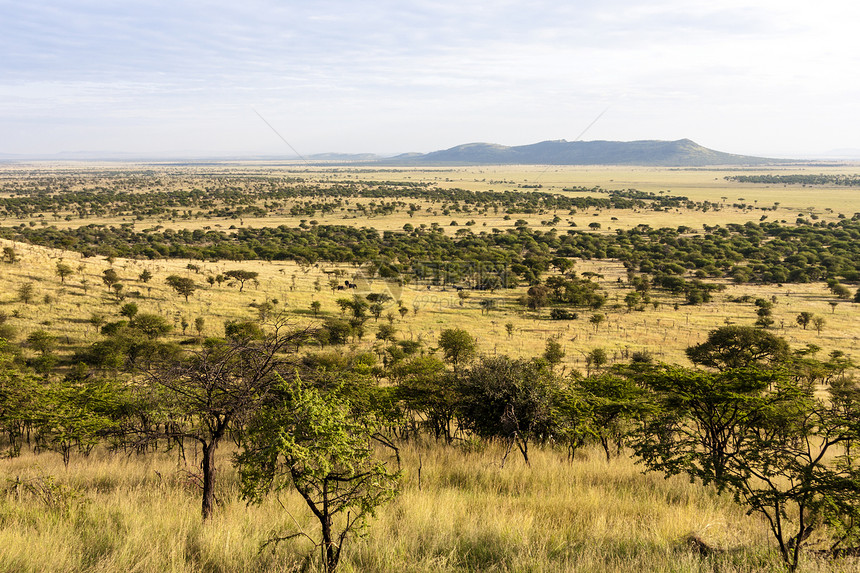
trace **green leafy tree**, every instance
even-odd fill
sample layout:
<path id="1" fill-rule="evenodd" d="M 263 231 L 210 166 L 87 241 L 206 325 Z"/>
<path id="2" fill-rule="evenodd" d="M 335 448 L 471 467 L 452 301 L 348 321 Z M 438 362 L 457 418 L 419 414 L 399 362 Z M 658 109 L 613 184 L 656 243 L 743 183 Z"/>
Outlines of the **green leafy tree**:
<path id="1" fill-rule="evenodd" d="M 710 332 L 706 341 L 700 344 L 686 349 L 686 355 L 695 364 L 720 369 L 729 369 L 761 364 L 769 364 L 780 363 L 786 359 L 789 353 L 789 347 L 784 339 L 764 330 L 742 326 L 726 326 L 714 330 Z"/>
<path id="2" fill-rule="evenodd" d="M 797 315 L 796 320 L 797 324 L 801 326 L 805 331 L 811 322 L 813 317 L 812 313 L 807 311 L 803 311 Z"/>
<path id="3" fill-rule="evenodd" d="M 588 412 L 590 434 L 596 438 L 604 451 L 607 462 L 611 459 L 613 445 L 616 453 L 620 454 L 629 436 L 634 433 L 634 421 L 647 411 L 647 405 L 643 398 L 643 393 L 632 379 L 614 374 L 604 374 L 573 380 L 573 390 L 582 402 L 581 409 Z"/>
<path id="4" fill-rule="evenodd" d="M 120 389 L 106 382 L 95 381 L 81 384 L 69 384 L 54 382 L 45 387 L 40 388 L 41 393 L 42 413 L 36 418 L 37 440 L 45 449 L 56 451 L 62 455 L 63 463 L 67 468 L 70 461 L 71 454 L 75 449 L 87 455 L 116 425 L 112 415 Z"/>
<path id="5" fill-rule="evenodd" d="M 129 319 L 129 320 L 133 320 L 139 309 L 138 308 L 137 304 L 133 302 L 130 302 L 123 305 L 120 310 L 120 315 L 125 317 Z"/>
<path id="6" fill-rule="evenodd" d="M 253 340 L 262 340 L 265 336 L 263 329 L 257 321 L 250 320 L 246 321 L 229 321 L 225 323 L 225 335 L 227 339 L 236 343 L 246 343 Z"/>
<path id="7" fill-rule="evenodd" d="M 380 318 L 385 309 L 384 305 L 378 303 L 374 303 L 369 306 L 369 312 L 373 315 L 376 322 Z"/>
<path id="8" fill-rule="evenodd" d="M 65 278 L 69 276 L 74 272 L 71 266 L 61 262 L 56 263 L 56 274 L 60 277 L 61 283 L 65 283 Z"/>
<path id="9" fill-rule="evenodd" d="M 376 423 L 372 417 L 355 415 L 348 403 L 326 395 L 314 388 L 304 386 L 299 379 L 289 385 L 279 379 L 276 395 L 250 422 L 242 450 L 235 459 L 240 472 L 242 492 L 246 499 L 259 502 L 270 491 L 292 490 L 300 495 L 321 527 L 318 541 L 300 530 L 271 540 L 277 542 L 301 536 L 311 538 L 320 551 L 323 570 L 329 573 L 337 570 L 347 538 L 361 532 L 376 509 L 396 496 L 400 473 L 388 470 L 385 463 L 375 458 L 371 442 Z"/>
<path id="10" fill-rule="evenodd" d="M 529 309 L 537 310 L 545 306 L 549 299 L 550 289 L 542 285 L 536 285 L 529 288 L 527 292 L 526 305 Z"/>
<path id="11" fill-rule="evenodd" d="M 436 440 L 444 439 L 447 444 L 454 440 L 455 427 L 454 422 L 456 416 L 458 397 L 453 380 L 446 373 L 444 363 L 434 356 L 417 356 L 411 359 L 397 363 L 389 369 L 388 374 L 396 385 L 395 395 L 419 424 L 428 428 Z"/>
<path id="12" fill-rule="evenodd" d="M 392 342 L 396 340 L 397 329 L 391 324 L 381 324 L 375 337 L 379 340 L 388 341 L 392 341 Z"/>
<path id="13" fill-rule="evenodd" d="M 773 303 L 764 299 L 759 298 L 755 302 L 757 318 L 755 325 L 762 328 L 770 328 L 774 323 L 774 319 L 772 318 L 773 310 Z"/>
<path id="14" fill-rule="evenodd" d="M 820 396 L 806 383 L 788 376 L 784 370 L 751 367 L 714 373 L 671 371 L 657 375 L 650 383 L 662 410 L 643 430 L 635 451 L 649 469 L 672 474 L 683 473 L 728 492 L 751 512 L 760 514 L 769 526 L 783 561 L 790 571 L 796 570 L 802 549 L 816 529 L 832 555 L 844 541 L 857 540 L 860 496 L 857 484 L 860 468 L 851 452 L 851 444 L 857 439 L 860 414 L 860 394 L 853 383 L 830 386 L 830 396 Z"/>
<path id="15" fill-rule="evenodd" d="M 109 268 L 104 271 L 103 272 L 102 280 L 109 292 L 113 285 L 119 282 L 120 278 L 117 272 L 113 268 Z"/>
<path id="16" fill-rule="evenodd" d="M 140 313 L 135 315 L 133 320 L 129 323 L 131 327 L 140 332 L 150 339 L 156 339 L 169 333 L 173 327 L 169 324 L 165 318 L 159 315 L 150 313 Z"/>
<path id="17" fill-rule="evenodd" d="M 513 360 L 506 356 L 495 356 L 484 358 L 459 376 L 457 391 L 460 397 L 459 408 L 463 425 L 479 437 L 504 439 L 512 447 L 516 445 L 528 465 L 529 443 L 549 438 L 556 430 L 556 408 L 559 390 L 559 381 L 543 361 Z"/>
<path id="18" fill-rule="evenodd" d="M 229 279 L 238 281 L 240 286 L 239 292 L 242 292 L 244 287 L 245 282 L 256 279 L 258 276 L 258 272 L 243 270 L 230 270 L 223 273 L 223 276 Z"/>
<path id="19" fill-rule="evenodd" d="M 186 277 L 182 277 L 178 275 L 170 275 L 165 280 L 168 285 L 179 295 L 184 296 L 186 303 L 189 297 L 195 292 L 198 286 L 193 279 Z"/>
<path id="20" fill-rule="evenodd" d="M 124 287 L 123 283 L 115 283 L 110 286 L 114 292 L 114 295 L 118 303 L 123 300 L 124 300 L 125 296 L 123 293 Z"/>
<path id="21" fill-rule="evenodd" d="M 636 441 L 636 452 L 650 469 L 659 469 L 671 475 L 682 473 L 698 478 L 706 485 L 715 482 L 720 486 L 732 460 L 743 454 L 741 437 L 756 423 L 769 402 L 760 400 L 761 393 L 778 380 L 774 372 L 760 369 L 754 366 L 710 372 L 673 366 L 662 366 L 651 370 L 639 378 L 642 385 L 650 390 L 655 412 L 646 422 Z"/>
<path id="22" fill-rule="evenodd" d="M 149 281 L 153 276 L 152 272 L 147 269 L 143 269 L 138 276 L 139 280 L 144 283 L 148 283 Z"/>
<path id="23" fill-rule="evenodd" d="M 44 411 L 44 405 L 39 398 L 43 382 L 36 379 L 32 373 L 21 368 L 16 362 L 16 348 L 10 345 L 4 338 L 0 338 L 0 431 L 5 436 L 8 447 L 7 456 L 12 457 L 19 456 L 25 436 L 34 427 L 36 415 Z"/>
<path id="24" fill-rule="evenodd" d="M 456 329 L 446 329 L 441 332 L 438 343 L 443 352 L 445 359 L 453 365 L 456 371 L 462 363 L 466 362 L 476 355 L 477 349 L 477 344 L 474 338 L 466 331 L 462 329 L 454 328 Z"/>
<path id="25" fill-rule="evenodd" d="M 586 365 L 589 375 L 594 371 L 599 371 L 608 363 L 608 357 L 605 349 L 599 347 L 593 349 L 587 353 L 585 357 L 586 361 Z"/>
<path id="26" fill-rule="evenodd" d="M 40 329 L 28 334 L 27 341 L 29 346 L 38 352 L 43 356 L 50 354 L 55 349 L 57 340 L 56 336 L 44 330 Z"/>
<path id="27" fill-rule="evenodd" d="M 812 324 L 818 334 L 820 335 L 822 330 L 826 323 L 826 318 L 819 316 L 814 316 L 812 319 Z"/>
<path id="28" fill-rule="evenodd" d="M 547 339 L 544 352 L 543 357 L 551 367 L 554 367 L 560 363 L 566 355 L 560 343 L 555 339 Z"/>
<path id="29" fill-rule="evenodd" d="M 35 286 L 31 283 L 27 282 L 19 285 L 17 289 L 17 295 L 18 299 L 25 304 L 29 304 L 33 299 L 35 295 Z"/>

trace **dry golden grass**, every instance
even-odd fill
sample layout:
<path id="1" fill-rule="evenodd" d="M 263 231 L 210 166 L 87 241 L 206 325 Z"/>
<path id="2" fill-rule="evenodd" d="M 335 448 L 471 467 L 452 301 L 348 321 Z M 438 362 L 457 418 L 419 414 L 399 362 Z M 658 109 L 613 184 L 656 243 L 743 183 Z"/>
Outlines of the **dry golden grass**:
<path id="1" fill-rule="evenodd" d="M 348 542 L 342 570 L 350 572 L 517 571 L 780 571 L 766 528 L 759 518 L 746 516 L 730 500 L 684 480 L 643 473 L 625 456 L 605 463 L 602 452 L 584 449 L 573 462 L 554 450 L 535 450 L 530 468 L 513 456 L 500 468 L 503 449 L 492 445 L 481 451 L 468 452 L 460 448 L 412 445 L 403 449 L 404 479 L 400 496 L 378 513 L 364 537 Z M 295 571 L 313 547 L 305 539 L 283 543 L 274 550 L 259 550 L 269 536 L 295 531 L 298 525 L 314 537 L 317 529 L 301 499 L 287 494 L 250 508 L 239 498 L 235 472 L 223 463 L 217 496 L 219 503 L 213 520 L 203 525 L 199 516 L 199 493 L 188 474 L 196 471 L 190 452 L 187 465 L 173 454 L 122 455 L 98 451 L 88 458 L 75 457 L 66 471 L 57 455 L 47 454 L 0 461 L 4 482 L 0 500 L 0 570 L 11 572 L 39 571 L 102 572 Z M 829 564 L 808 558 L 801 571 L 857 571 L 854 561 Z M 702 557 L 685 542 L 692 534 L 716 551 Z M 41 487 L 51 490 L 53 497 L 33 493 Z M 230 453 L 224 449 L 219 454 L 224 460 Z"/>

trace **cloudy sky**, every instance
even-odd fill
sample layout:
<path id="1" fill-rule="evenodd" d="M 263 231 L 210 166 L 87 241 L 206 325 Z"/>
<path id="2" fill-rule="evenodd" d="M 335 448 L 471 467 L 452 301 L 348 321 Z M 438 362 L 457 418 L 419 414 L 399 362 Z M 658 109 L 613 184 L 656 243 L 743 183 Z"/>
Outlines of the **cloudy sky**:
<path id="1" fill-rule="evenodd" d="M 38 155 L 65 152 L 118 152 L 170 156 L 293 154 L 261 117 L 300 153 L 430 151 L 476 140 L 516 146 L 548 139 L 689 139 L 726 152 L 805 157 L 840 148 L 860 148 L 860 4 L 852 1 L 738 0 L 569 0 L 565 1 L 451 0 L 240 0 L 143 0 L 0 0 L 0 153 Z"/>

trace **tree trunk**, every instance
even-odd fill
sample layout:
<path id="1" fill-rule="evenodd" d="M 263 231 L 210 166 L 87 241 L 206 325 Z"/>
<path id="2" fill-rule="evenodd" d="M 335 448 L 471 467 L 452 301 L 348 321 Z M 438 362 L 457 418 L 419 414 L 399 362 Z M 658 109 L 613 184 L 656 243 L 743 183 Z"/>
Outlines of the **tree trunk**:
<path id="1" fill-rule="evenodd" d="M 603 436 L 600 437 L 600 442 L 605 454 L 606 461 L 607 463 L 611 461 L 611 455 L 609 447 L 608 438 Z"/>
<path id="2" fill-rule="evenodd" d="M 333 573 L 337 568 L 339 556 L 333 541 L 332 534 L 332 519 L 329 511 L 328 488 L 328 480 L 324 480 L 323 485 L 323 503 L 321 524 L 322 534 L 322 546 L 324 565 L 326 573 Z"/>
<path id="3" fill-rule="evenodd" d="M 215 463 L 214 455 L 217 445 L 217 441 L 213 441 L 208 443 L 203 442 L 203 456 L 202 461 L 203 483 L 202 516 L 205 521 L 211 516 L 214 509 Z"/>
<path id="4" fill-rule="evenodd" d="M 530 464 L 528 456 L 528 441 L 520 438 L 516 440 L 517 445 L 525 461 L 526 465 L 530 467 Z"/>

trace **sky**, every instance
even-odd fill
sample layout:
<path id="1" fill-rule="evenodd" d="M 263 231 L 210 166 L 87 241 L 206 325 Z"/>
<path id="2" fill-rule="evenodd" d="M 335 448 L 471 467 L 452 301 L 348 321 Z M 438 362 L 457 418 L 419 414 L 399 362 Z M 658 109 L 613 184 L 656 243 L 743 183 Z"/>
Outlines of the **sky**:
<path id="1" fill-rule="evenodd" d="M 553 139 L 586 140 L 690 139 L 723 152 L 805 158 L 841 149 L 860 150 L 860 3 L 845 1 L 741 0 L 533 0 L 351 0 L 208 0 L 0 0 L 0 154 L 35 156 L 73 152 L 98 155 L 120 153 L 170 157 L 315 154 L 324 152 L 373 153 L 427 152 L 473 141 L 518 145 Z"/>

